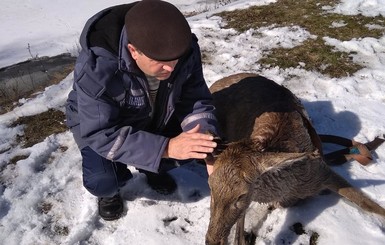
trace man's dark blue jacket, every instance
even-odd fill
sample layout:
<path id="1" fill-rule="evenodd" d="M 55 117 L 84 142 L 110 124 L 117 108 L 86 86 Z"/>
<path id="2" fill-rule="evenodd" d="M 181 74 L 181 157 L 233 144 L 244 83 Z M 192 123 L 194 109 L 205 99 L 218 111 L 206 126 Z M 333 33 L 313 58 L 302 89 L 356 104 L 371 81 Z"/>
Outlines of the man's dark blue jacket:
<path id="1" fill-rule="evenodd" d="M 200 51 L 195 35 L 193 35 L 191 49 L 187 54 L 180 58 L 170 78 L 161 82 L 156 100 L 155 107 L 150 101 L 148 83 L 144 74 L 136 65 L 127 48 L 128 39 L 124 26 L 124 18 L 125 14 L 133 4 L 126 4 L 109 8 L 98 13 L 90 19 L 86 24 L 80 38 L 81 51 L 75 65 L 73 90 L 69 94 L 66 106 L 67 124 L 71 130 L 80 149 L 88 146 L 103 157 L 113 161 L 124 163 L 138 168 L 154 172 L 158 171 L 160 161 L 169 139 L 160 135 L 173 113 L 180 122 L 184 132 L 199 124 L 202 132 L 210 131 L 217 134 L 214 108 L 211 103 L 212 98 L 203 76 Z"/>

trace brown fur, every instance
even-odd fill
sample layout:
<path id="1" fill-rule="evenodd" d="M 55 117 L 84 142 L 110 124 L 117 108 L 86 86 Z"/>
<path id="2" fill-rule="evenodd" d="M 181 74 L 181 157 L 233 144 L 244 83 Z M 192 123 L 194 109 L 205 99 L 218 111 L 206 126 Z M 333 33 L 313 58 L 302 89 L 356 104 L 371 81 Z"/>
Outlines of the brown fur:
<path id="1" fill-rule="evenodd" d="M 263 77 L 250 74 L 237 74 L 218 81 L 212 86 L 214 101 L 217 111 L 218 121 L 227 141 L 231 142 L 215 161 L 213 174 L 209 178 L 209 183 L 211 190 L 210 222 L 206 236 L 206 244 L 227 244 L 227 238 L 233 225 L 238 221 L 237 231 L 242 233 L 245 213 L 251 202 L 269 203 L 285 207 L 293 205 L 299 200 L 315 195 L 325 188 L 336 192 L 350 200 L 365 210 L 385 216 L 385 210 L 362 193 L 354 188 L 345 180 L 330 169 L 325 162 L 322 155 L 321 142 L 310 122 L 303 107 L 297 98 L 287 89 Z M 238 243 L 242 244 L 242 235 L 237 234 Z"/>

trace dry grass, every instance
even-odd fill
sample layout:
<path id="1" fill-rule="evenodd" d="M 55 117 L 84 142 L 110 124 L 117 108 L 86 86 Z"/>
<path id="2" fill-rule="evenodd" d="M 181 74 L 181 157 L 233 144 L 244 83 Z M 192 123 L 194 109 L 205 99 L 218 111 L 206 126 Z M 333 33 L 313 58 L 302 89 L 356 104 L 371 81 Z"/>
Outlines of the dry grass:
<path id="1" fill-rule="evenodd" d="M 338 52 L 334 51 L 332 47 L 325 44 L 322 38 L 326 36 L 343 41 L 350 40 L 354 38 L 372 37 L 378 38 L 384 35 L 385 25 L 385 18 L 381 16 L 375 17 L 367 17 L 360 15 L 343 15 L 328 12 L 325 8 L 336 5 L 339 1 L 331 0 L 305 0 L 301 1 L 285 0 L 278 0 L 277 2 L 269 5 L 251 7 L 247 9 L 219 13 L 218 15 L 225 19 L 227 22 L 226 28 L 233 28 L 241 32 L 243 32 L 251 28 L 257 29 L 261 27 L 274 25 L 278 27 L 287 26 L 299 26 L 307 30 L 318 38 L 306 41 L 301 45 L 291 49 L 278 48 L 272 50 L 260 62 L 267 66 L 278 66 L 282 68 L 297 67 L 301 61 L 305 64 L 304 68 L 308 70 L 315 71 L 334 77 L 340 77 L 349 75 L 362 68 L 360 65 L 353 62 L 348 53 Z M 370 29 L 367 25 L 375 25 L 383 28 Z M 334 26 L 339 23 L 339 27 Z"/>
<path id="2" fill-rule="evenodd" d="M 25 147 L 30 147 L 37 143 L 41 142 L 47 137 L 53 134 L 57 134 L 63 132 L 64 132 L 68 129 L 64 123 L 65 117 L 64 113 L 62 111 L 51 109 L 40 114 L 34 115 L 32 116 L 22 117 L 15 121 L 11 126 L 24 125 L 24 133 L 19 140 L 23 145 Z"/>

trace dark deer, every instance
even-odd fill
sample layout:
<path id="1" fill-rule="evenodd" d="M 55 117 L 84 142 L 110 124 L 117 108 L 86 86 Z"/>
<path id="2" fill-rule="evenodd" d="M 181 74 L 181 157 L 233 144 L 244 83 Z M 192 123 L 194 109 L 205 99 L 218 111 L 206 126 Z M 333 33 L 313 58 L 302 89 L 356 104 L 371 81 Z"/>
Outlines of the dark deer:
<path id="1" fill-rule="evenodd" d="M 235 243 L 244 244 L 243 234 L 245 213 L 252 201 L 271 204 L 277 207 L 287 207 L 295 204 L 300 200 L 317 194 L 325 188 L 335 192 L 351 201 L 366 211 L 385 216 L 385 209 L 377 204 L 360 191 L 354 188 L 343 178 L 331 170 L 327 163 L 322 151 L 320 138 L 313 127 L 300 101 L 287 89 L 266 78 L 252 74 L 237 74 L 217 81 L 210 89 L 213 94 L 215 105 L 217 109 L 217 116 L 225 140 L 229 142 L 224 150 L 215 158 L 214 171 L 209 178 L 211 193 L 210 221 L 206 237 L 206 244 L 210 245 L 219 244 L 226 244 L 231 229 L 237 221 L 237 233 Z"/>

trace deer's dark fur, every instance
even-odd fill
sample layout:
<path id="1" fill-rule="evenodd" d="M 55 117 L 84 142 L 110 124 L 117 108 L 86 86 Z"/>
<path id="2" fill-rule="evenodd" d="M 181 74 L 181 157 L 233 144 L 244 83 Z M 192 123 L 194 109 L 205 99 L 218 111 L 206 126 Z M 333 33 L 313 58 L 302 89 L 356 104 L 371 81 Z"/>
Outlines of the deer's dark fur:
<path id="1" fill-rule="evenodd" d="M 315 195 L 325 188 L 340 194 L 367 211 L 385 216 L 385 209 L 374 202 L 361 192 L 350 185 L 345 179 L 333 172 L 325 162 L 322 155 L 321 142 L 310 122 L 303 107 L 297 98 L 287 89 L 266 78 L 252 74 L 237 74 L 217 81 L 210 89 L 213 93 L 214 103 L 217 109 L 217 117 L 226 140 L 231 142 L 215 161 L 213 174 L 208 178 L 211 191 L 210 221 L 206 237 L 206 244 L 226 244 L 232 226 L 238 221 L 237 230 L 242 233 L 245 213 L 252 201 L 263 203 L 268 203 L 284 207 L 290 206 L 302 199 Z M 243 236 L 238 237 L 240 244 Z"/>

